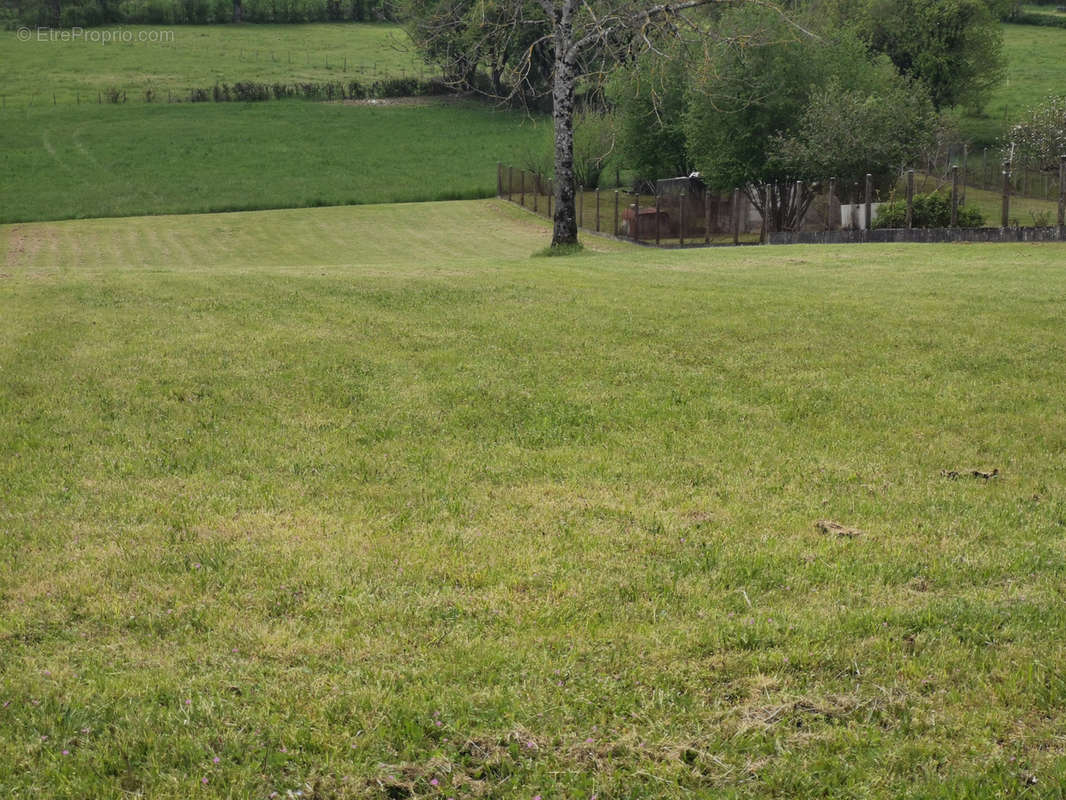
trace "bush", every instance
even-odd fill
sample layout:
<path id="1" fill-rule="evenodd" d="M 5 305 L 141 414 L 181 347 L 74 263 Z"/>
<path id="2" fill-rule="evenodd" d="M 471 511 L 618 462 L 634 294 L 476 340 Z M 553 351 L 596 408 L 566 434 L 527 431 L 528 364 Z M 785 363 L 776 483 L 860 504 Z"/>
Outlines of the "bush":
<path id="1" fill-rule="evenodd" d="M 385 98 L 408 97 L 417 95 L 419 90 L 419 81 L 411 76 L 404 78 L 387 78 L 376 82 L 371 86 L 370 95 L 375 98 Z"/>
<path id="2" fill-rule="evenodd" d="M 951 200 L 948 194 L 937 192 L 926 194 L 919 194 L 914 196 L 912 221 L 913 227 L 924 228 L 932 228 L 949 227 L 951 219 Z M 874 228 L 906 228 L 906 213 L 907 207 L 905 199 L 882 204 L 879 208 L 877 217 L 874 223 Z M 983 227 L 985 223 L 983 216 L 977 208 L 972 206 L 958 206 L 958 226 L 965 228 Z"/>

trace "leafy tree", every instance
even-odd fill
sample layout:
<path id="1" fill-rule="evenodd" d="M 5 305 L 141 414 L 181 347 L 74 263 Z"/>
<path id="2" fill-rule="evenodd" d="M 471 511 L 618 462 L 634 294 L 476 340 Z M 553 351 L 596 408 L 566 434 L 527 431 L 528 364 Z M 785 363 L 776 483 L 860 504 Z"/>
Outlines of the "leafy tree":
<path id="1" fill-rule="evenodd" d="M 611 81 L 609 95 L 615 106 L 618 122 L 620 155 L 627 166 L 637 170 L 639 178 L 649 180 L 669 176 L 687 175 L 694 169 L 687 148 L 683 122 L 688 108 L 688 96 L 685 76 L 688 66 L 684 58 L 677 54 L 665 61 L 657 58 L 642 58 L 632 68 L 618 71 Z"/>
<path id="2" fill-rule="evenodd" d="M 873 175 L 878 183 L 891 182 L 905 166 L 919 162 L 923 153 L 934 147 L 937 117 L 925 90 L 906 81 L 886 77 L 886 85 L 875 92 L 843 89 L 835 79 L 825 88 L 814 93 L 792 134 L 775 136 L 772 158 L 787 173 L 809 181 L 833 176 L 847 183 L 859 182 L 867 174 Z"/>
<path id="3" fill-rule="evenodd" d="M 1028 168 L 1049 172 L 1058 171 L 1060 157 L 1066 154 L 1066 95 L 1048 97 L 1045 101 L 1028 111 L 1020 122 L 1012 127 L 1009 134 L 1008 159 Z"/>
<path id="4" fill-rule="evenodd" d="M 749 198 L 775 229 L 793 229 L 802 219 L 813 196 L 809 182 L 834 175 L 845 178 L 870 171 L 868 165 L 883 173 L 908 150 L 919 146 L 932 112 L 920 89 L 911 99 L 904 96 L 909 90 L 887 60 L 872 58 L 861 40 L 848 31 L 823 31 L 817 37 L 798 34 L 794 28 L 757 8 L 746 8 L 727 13 L 721 21 L 729 36 L 695 72 L 689 91 L 685 130 L 688 153 L 710 186 L 721 191 L 743 186 Z M 854 153 L 855 131 L 847 130 L 851 119 L 834 115 L 861 112 L 866 136 L 875 140 L 883 135 L 877 125 L 888 124 L 887 140 L 876 146 L 864 141 Z M 896 122 L 879 113 L 881 105 L 888 105 L 898 113 L 917 116 Z M 808 181 L 807 191 L 799 194 L 794 190 L 797 180 Z M 842 142 L 818 141 L 839 132 L 845 136 Z M 773 41 L 771 45 L 760 47 L 733 44 Z"/>
<path id="5" fill-rule="evenodd" d="M 937 109 L 963 104 L 979 108 L 987 98 L 988 94 L 1003 78 L 1005 61 L 1002 51 L 1002 32 L 996 18 L 983 0 L 870 0 L 864 30 L 872 48 L 887 55 L 902 74 L 924 82 Z"/>
<path id="6" fill-rule="evenodd" d="M 542 36 L 541 29 L 548 24 L 543 11 L 534 0 L 515 2 L 509 0 L 408 0 L 404 12 L 406 30 L 427 62 L 439 65 L 450 83 L 458 89 L 484 92 L 496 97 L 511 95 L 526 100 L 544 95 L 550 84 L 552 61 L 550 45 Z M 490 80 L 486 87 L 479 79 L 480 69 Z"/>
<path id="7" fill-rule="evenodd" d="M 574 170 L 574 124 L 576 87 L 580 81 L 606 74 L 614 63 L 633 61 L 640 53 L 653 49 L 665 39 L 691 38 L 706 39 L 709 33 L 708 18 L 689 15 L 691 11 L 716 4 L 725 4 L 727 0 L 680 0 L 674 3 L 661 3 L 654 0 L 522 0 L 497 0 L 499 12 L 494 20 L 482 19 L 477 33 L 484 41 L 505 41 L 517 32 L 533 37 L 532 44 L 508 67 L 507 83 L 516 88 L 531 74 L 533 56 L 541 46 L 551 58 L 550 89 L 553 125 L 555 193 L 552 246 L 568 246 L 577 242 L 576 190 Z M 453 36 L 457 27 L 470 27 L 471 7 L 481 7 L 472 0 L 412 0 L 418 4 L 437 3 L 428 8 L 416 4 L 412 17 L 414 25 L 428 24 L 420 41 L 424 50 L 433 50 L 436 40 Z M 478 59 L 454 44 L 447 50 L 457 59 L 476 64 Z M 742 3 L 770 7 L 770 0 L 738 0 Z"/>

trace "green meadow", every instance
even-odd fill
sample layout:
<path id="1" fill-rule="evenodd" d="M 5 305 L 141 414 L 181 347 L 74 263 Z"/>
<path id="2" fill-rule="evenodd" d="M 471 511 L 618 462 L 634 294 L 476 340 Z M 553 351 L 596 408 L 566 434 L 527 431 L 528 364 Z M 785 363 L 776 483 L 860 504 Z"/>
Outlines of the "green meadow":
<path id="1" fill-rule="evenodd" d="M 105 102 L 108 89 L 126 93 L 128 103 L 144 103 L 146 90 L 153 90 L 156 102 L 166 101 L 170 92 L 175 99 L 187 99 L 190 88 L 212 88 L 215 84 L 239 82 L 282 83 L 352 81 L 367 83 L 382 77 L 431 76 L 400 26 L 380 24 L 320 23 L 292 24 L 129 26 L 84 29 L 77 39 L 62 40 L 63 32 L 0 30 L 0 63 L 5 66 L 1 92 L 7 105 L 14 107 Z"/>
<path id="2" fill-rule="evenodd" d="M 1060 798 L 1066 778 L 1066 538 L 1064 245 L 790 247 L 655 251 L 591 237 L 584 255 L 530 258 L 546 241 L 544 222 L 498 200 L 0 225 L 0 794 L 11 797 L 472 798 Z"/>
<path id="3" fill-rule="evenodd" d="M 993 92 L 980 117 L 966 116 L 961 121 L 963 132 L 981 146 L 997 144 L 1013 122 L 1029 108 L 1039 103 L 1052 94 L 1062 94 L 1066 89 L 1066 60 L 1062 57 L 1066 49 L 1066 28 L 1003 24 L 1004 50 L 1007 60 L 1006 78 Z"/>
<path id="4" fill-rule="evenodd" d="M 0 222 L 51 219 L 476 198 L 496 194 L 496 161 L 515 162 L 544 141 L 542 122 L 518 113 L 470 102 L 427 99 L 411 105 L 352 105 L 296 101 L 123 106 L 113 105 L 7 110 L 0 128 Z"/>

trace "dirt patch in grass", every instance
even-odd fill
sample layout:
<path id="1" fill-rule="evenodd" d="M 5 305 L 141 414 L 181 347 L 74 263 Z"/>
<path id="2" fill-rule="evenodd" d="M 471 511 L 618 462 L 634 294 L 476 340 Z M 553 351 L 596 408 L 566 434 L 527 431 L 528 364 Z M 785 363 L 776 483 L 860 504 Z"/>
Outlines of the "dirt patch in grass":
<path id="1" fill-rule="evenodd" d="M 8 267 L 16 266 L 21 260 L 26 247 L 26 239 L 23 226 L 15 226 L 10 229 L 8 238 L 4 264 Z"/>
<path id="2" fill-rule="evenodd" d="M 28 230 L 25 226 L 16 225 L 10 228 L 8 237 L 4 263 L 6 267 L 28 266 L 34 262 L 42 247 L 55 244 L 56 239 L 56 233 L 48 227 L 35 227 Z"/>
<path id="3" fill-rule="evenodd" d="M 815 527 L 824 534 L 834 535 L 845 538 L 855 538 L 864 535 L 864 531 L 854 527 L 848 526 L 829 520 L 821 520 L 815 523 Z"/>

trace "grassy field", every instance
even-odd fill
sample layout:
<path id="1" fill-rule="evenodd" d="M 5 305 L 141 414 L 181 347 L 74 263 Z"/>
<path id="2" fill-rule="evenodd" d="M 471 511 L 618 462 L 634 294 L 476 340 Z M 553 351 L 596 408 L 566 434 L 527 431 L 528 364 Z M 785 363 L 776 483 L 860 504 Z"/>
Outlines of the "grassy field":
<path id="1" fill-rule="evenodd" d="M 1063 246 L 877 246 L 656 252 L 603 241 L 596 252 L 570 258 L 528 258 L 546 239 L 542 221 L 495 201 L 65 222 L 0 226 L 0 526 L 0 795 L 19 797 L 354 797 L 647 798 L 964 798 L 1060 797 L 1066 774 L 1065 604 L 1066 446 Z M 819 532 L 819 519 L 862 530 L 853 537 Z"/>
<path id="2" fill-rule="evenodd" d="M 363 106 L 287 101 L 274 103 L 101 106 L 8 110 L 0 126 L 0 222 L 49 219 L 486 197 L 495 193 L 495 161 L 514 161 L 544 140 L 537 122 L 522 115 L 477 104 L 433 101 L 423 106 Z"/>
<path id="3" fill-rule="evenodd" d="M 210 88 L 216 84 L 243 81 L 278 83 L 372 80 L 382 76 L 421 75 L 425 69 L 402 29 L 395 25 L 322 23 L 304 25 L 138 26 L 86 29 L 83 36 L 115 36 L 122 31 L 131 41 L 54 41 L 33 31 L 28 41 L 21 41 L 18 31 L 0 31 L 0 61 L 5 67 L 1 93 L 7 106 L 46 105 L 57 104 L 97 103 L 98 94 L 113 88 L 127 93 L 128 102 L 143 102 L 145 89 L 154 89 L 157 99 L 167 100 L 167 92 L 186 97 L 190 88 Z M 170 35 L 171 41 L 157 40 Z"/>
<path id="4" fill-rule="evenodd" d="M 1009 123 L 1027 108 L 1037 104 L 1051 94 L 1059 94 L 1066 90 L 1066 60 L 1062 55 L 1066 50 L 1066 29 L 1005 24 L 1003 28 L 1004 36 L 1004 49 L 1007 59 L 1007 72 L 1005 80 L 993 93 L 985 109 L 985 116 L 979 118 L 967 117 L 962 120 L 963 131 L 979 144 L 994 145 L 1009 127 Z"/>

